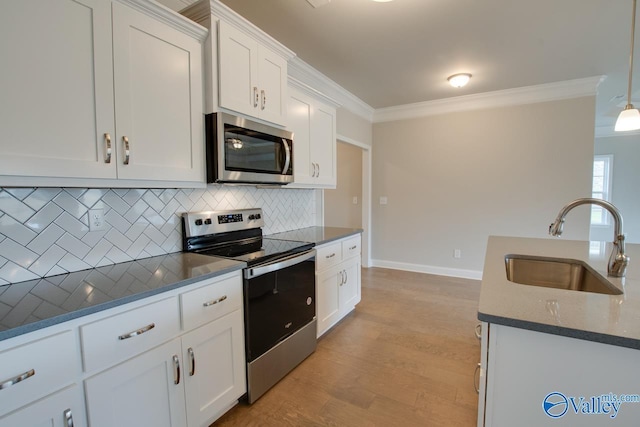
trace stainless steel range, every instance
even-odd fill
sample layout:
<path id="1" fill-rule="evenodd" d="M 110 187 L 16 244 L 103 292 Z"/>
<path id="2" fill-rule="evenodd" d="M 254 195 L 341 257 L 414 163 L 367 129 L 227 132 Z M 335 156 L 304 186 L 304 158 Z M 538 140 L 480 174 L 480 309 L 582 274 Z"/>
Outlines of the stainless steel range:
<path id="1" fill-rule="evenodd" d="M 244 285 L 245 344 L 247 365 L 247 400 L 251 404 L 315 350 L 316 346 L 315 271 L 315 251 L 312 243 L 288 241 L 264 238 L 262 232 L 264 222 L 262 209 L 244 209 L 229 211 L 190 212 L 182 214 L 184 251 L 230 258 L 246 262 L 248 267 L 243 270 Z"/>

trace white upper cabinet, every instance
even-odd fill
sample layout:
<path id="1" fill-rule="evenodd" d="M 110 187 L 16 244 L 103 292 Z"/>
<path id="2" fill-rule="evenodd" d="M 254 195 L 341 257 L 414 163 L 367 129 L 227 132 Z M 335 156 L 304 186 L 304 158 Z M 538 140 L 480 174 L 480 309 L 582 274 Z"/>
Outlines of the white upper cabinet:
<path id="1" fill-rule="evenodd" d="M 221 108 L 282 126 L 286 126 L 287 109 L 287 61 L 295 56 L 292 52 L 220 2 L 211 0 L 202 0 L 185 9 L 181 13 L 209 29 L 210 35 L 205 47 L 206 93 L 206 113 L 216 112 Z"/>
<path id="2" fill-rule="evenodd" d="M 162 7 L 151 2 L 137 1 L 126 5 L 106 0 L 33 0 L 3 3 L 0 15 L 0 53 L 3 59 L 3 77 L 0 81 L 3 98 L 0 104 L 0 130 L 3 142 L 0 147 L 0 185 L 78 186 L 97 185 L 118 187 L 136 185 L 151 187 L 173 183 L 177 186 L 204 186 L 204 146 L 202 84 L 202 44 L 208 33 L 178 16 L 153 14 Z"/>
<path id="3" fill-rule="evenodd" d="M 288 118 L 288 129 L 293 132 L 294 182 L 290 187 L 320 188 L 336 188 L 336 106 L 317 97 L 312 97 L 308 92 L 300 90 L 296 87 L 290 87 L 289 91 Z"/>

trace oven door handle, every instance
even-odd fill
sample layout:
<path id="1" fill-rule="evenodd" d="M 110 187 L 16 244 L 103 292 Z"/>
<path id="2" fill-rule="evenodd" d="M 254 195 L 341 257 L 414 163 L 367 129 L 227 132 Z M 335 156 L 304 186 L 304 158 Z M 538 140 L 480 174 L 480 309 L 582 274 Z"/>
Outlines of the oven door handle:
<path id="1" fill-rule="evenodd" d="M 274 271 L 279 270 L 298 264 L 315 257 L 316 251 L 313 249 L 302 254 L 298 254 L 266 264 L 251 268 L 244 269 L 244 279 L 251 279 Z"/>

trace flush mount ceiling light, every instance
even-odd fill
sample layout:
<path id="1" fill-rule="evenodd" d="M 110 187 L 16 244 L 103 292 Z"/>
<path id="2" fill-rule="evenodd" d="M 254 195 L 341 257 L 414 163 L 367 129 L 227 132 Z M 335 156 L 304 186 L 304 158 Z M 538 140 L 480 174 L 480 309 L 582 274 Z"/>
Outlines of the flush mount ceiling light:
<path id="1" fill-rule="evenodd" d="M 631 33 L 631 45 L 629 67 L 628 89 L 627 98 L 627 104 L 624 109 L 619 115 L 615 125 L 615 131 L 628 131 L 640 129 L 640 112 L 635 108 L 631 102 L 632 84 L 633 61 L 634 55 L 635 22 L 636 10 L 636 0 L 633 0 L 632 24 Z"/>
<path id="2" fill-rule="evenodd" d="M 458 88 L 460 88 L 466 85 L 469 81 L 472 76 L 471 74 L 467 73 L 458 73 L 460 74 L 455 74 L 447 78 L 447 79 L 451 86 Z"/>

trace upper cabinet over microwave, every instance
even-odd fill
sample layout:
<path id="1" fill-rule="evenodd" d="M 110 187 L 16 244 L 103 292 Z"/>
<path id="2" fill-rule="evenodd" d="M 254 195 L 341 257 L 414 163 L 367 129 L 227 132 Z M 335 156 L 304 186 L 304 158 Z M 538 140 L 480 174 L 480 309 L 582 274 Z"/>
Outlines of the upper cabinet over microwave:
<path id="1" fill-rule="evenodd" d="M 209 36 L 205 49 L 205 68 L 206 78 L 205 91 L 206 113 L 212 113 L 224 109 L 239 113 L 282 126 L 286 126 L 287 106 L 287 63 L 295 54 L 217 0 L 202 0 L 181 11 L 182 14 L 209 29 Z"/>

